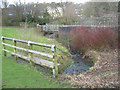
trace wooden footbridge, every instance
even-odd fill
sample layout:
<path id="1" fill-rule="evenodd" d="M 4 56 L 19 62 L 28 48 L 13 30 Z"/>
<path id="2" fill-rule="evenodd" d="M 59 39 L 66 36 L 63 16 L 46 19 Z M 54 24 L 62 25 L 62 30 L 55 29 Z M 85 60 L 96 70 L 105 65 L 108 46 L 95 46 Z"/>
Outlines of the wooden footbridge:
<path id="1" fill-rule="evenodd" d="M 54 79 L 56 77 L 58 77 L 58 66 L 61 65 L 57 63 L 56 54 L 56 45 L 52 45 L 40 43 L 29 41 L 22 40 L 13 38 L 5 37 L 2 36 L 1 38 L 3 47 L 4 55 L 5 56 L 7 55 L 6 52 L 10 53 L 15 56 L 16 60 L 18 58 L 22 58 L 30 62 L 30 64 L 38 64 L 44 66 L 46 66 L 52 69 Z M 34 50 L 33 50 L 32 46 L 34 45 L 39 46 L 47 48 L 51 48 L 52 54 L 53 55 L 45 53 L 36 51 Z M 52 61 L 50 61 L 39 58 L 33 56 L 33 52 L 35 54 L 41 55 L 39 56 L 44 56 L 50 58 L 52 58 Z M 28 49 L 20 47 L 17 46 L 17 42 L 19 42 L 24 43 L 29 45 L 26 45 L 30 48 Z M 16 51 L 18 50 L 16 49 L 24 51 L 28 53 L 28 55 L 26 56 Z M 6 46 L 11 47 L 14 49 L 14 52 L 11 51 L 6 49 Z M 9 40 L 13 41 L 13 45 L 7 43 L 5 40 Z"/>

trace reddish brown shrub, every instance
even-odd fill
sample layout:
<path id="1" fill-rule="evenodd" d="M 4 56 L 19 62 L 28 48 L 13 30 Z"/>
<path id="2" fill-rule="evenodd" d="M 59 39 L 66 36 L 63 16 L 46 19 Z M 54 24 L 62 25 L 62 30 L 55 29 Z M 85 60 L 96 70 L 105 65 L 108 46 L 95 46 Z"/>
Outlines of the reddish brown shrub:
<path id="1" fill-rule="evenodd" d="M 92 30 L 88 30 L 88 28 L 81 26 L 83 27 L 79 27 L 75 28 L 71 31 L 70 31 L 69 35 L 70 35 L 71 42 L 70 43 L 71 49 L 81 52 L 84 52 L 88 49 L 97 49 L 112 48 L 116 48 L 117 44 L 118 37 L 116 32 L 109 28 L 97 28 Z"/>

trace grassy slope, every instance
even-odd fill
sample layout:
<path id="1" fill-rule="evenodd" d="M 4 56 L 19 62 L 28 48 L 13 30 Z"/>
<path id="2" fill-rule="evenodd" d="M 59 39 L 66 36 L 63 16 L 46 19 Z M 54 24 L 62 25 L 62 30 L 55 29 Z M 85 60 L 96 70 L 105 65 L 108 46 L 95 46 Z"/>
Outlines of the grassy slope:
<path id="1" fill-rule="evenodd" d="M 56 83 L 58 82 L 53 82 L 51 83 L 49 78 L 47 78 L 41 73 L 33 69 L 26 65 L 21 64 L 17 64 L 14 58 L 8 57 L 4 57 L 2 58 L 3 62 L 2 64 L 3 68 L 2 66 L 3 70 L 2 73 L 3 87 L 12 88 L 26 88 L 24 87 L 29 88 L 56 88 L 61 87 Z"/>
<path id="2" fill-rule="evenodd" d="M 2 64 L 3 68 L 2 71 L 3 87 L 12 88 L 20 87 L 21 88 L 27 87 L 31 88 L 29 87 L 40 88 L 56 88 L 60 87 L 55 81 L 51 83 L 50 80 L 51 80 L 50 78 L 46 78 L 43 74 L 44 73 L 41 73 L 33 69 L 28 66 L 22 64 L 18 64 L 15 60 L 15 59 L 10 56 L 10 54 L 8 54 L 7 57 L 2 56 Z M 18 38 L 21 39 L 34 41 L 42 43 L 55 44 L 58 46 L 57 50 L 59 55 L 62 55 L 67 54 L 68 56 L 70 55 L 65 47 L 61 46 L 59 43 L 54 40 L 39 36 L 40 35 L 36 35 L 34 29 L 24 30 L 24 29 L 8 28 L 4 28 L 6 27 L 2 28 L 2 36 L 10 37 L 14 38 Z M 10 49 L 12 48 L 7 48 Z M 58 57 L 59 59 L 59 56 Z"/>

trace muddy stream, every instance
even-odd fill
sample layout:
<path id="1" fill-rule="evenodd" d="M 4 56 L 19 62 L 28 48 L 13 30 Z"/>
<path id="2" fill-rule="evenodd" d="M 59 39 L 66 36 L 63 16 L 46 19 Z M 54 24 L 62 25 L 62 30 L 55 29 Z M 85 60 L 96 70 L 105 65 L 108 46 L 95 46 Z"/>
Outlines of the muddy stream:
<path id="1" fill-rule="evenodd" d="M 71 53 L 73 57 L 74 61 L 64 72 L 64 74 L 68 74 L 71 75 L 76 74 L 77 75 L 81 73 L 83 73 L 89 70 L 92 65 L 89 63 L 85 62 L 85 61 L 82 57 L 82 55 L 73 53 L 72 51 Z"/>

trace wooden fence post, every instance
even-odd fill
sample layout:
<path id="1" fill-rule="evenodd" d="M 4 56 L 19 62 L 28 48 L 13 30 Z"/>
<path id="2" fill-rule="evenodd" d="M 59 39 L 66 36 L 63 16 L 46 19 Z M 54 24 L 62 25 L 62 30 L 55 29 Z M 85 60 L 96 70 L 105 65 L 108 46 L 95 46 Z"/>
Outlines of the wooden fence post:
<path id="1" fill-rule="evenodd" d="M 5 40 L 2 36 L 1 39 L 4 44 L 5 42 Z M 5 50 L 4 52 L 4 56 L 8 55 L 7 54 Z M 6 47 L 7 46 L 3 45 L 3 48 L 6 49 Z"/>
<path id="2" fill-rule="evenodd" d="M 55 78 L 56 77 L 57 79 L 58 75 L 58 71 L 57 60 L 55 57 L 56 57 L 56 46 L 53 45 L 51 49 L 52 49 L 52 52 L 54 52 L 53 63 L 54 63 L 53 70 L 53 77 Z"/>
<path id="3" fill-rule="evenodd" d="M 12 54 L 16 57 L 16 60 L 19 56 L 20 57 L 29 61 L 31 65 L 35 65 L 35 63 L 47 66 L 51 68 L 52 68 L 53 72 L 53 77 L 56 78 L 58 77 L 58 66 L 56 56 L 57 56 L 56 53 L 56 46 L 54 45 L 45 44 L 37 43 L 34 42 L 21 40 L 12 38 L 2 37 L 1 38 L 2 43 L 4 47 L 3 51 L 4 49 L 4 56 L 6 56 L 6 52 L 8 52 Z M 38 52 L 31 49 L 33 49 L 33 45 L 36 45 L 48 47 L 50 48 L 50 46 L 53 54 L 53 55 L 48 54 L 40 52 Z M 34 61 L 33 53 L 45 56 L 53 59 L 53 62 L 49 61 L 43 60 L 40 59 L 40 62 L 38 62 Z M 28 48 L 30 49 L 23 48 L 21 47 L 17 47 L 17 41 L 20 42 L 27 43 L 28 44 Z M 24 51 L 29 53 L 27 53 L 28 57 L 24 56 L 23 54 L 19 54 L 17 53 L 17 49 L 19 50 L 23 50 Z M 14 41 L 13 42 L 13 45 L 5 43 L 5 39 L 10 40 Z M 14 49 L 14 53 L 13 51 L 6 50 L 6 46 L 11 47 Z"/>
<path id="4" fill-rule="evenodd" d="M 34 62 L 32 61 L 33 57 L 33 54 L 29 52 L 28 53 L 28 57 L 30 61 L 30 63 L 33 67 L 34 66 Z M 33 50 L 32 49 L 32 45 L 28 40 L 28 45 L 29 49 Z"/>
<path id="5" fill-rule="evenodd" d="M 14 46 L 16 46 L 16 42 L 13 38 L 13 42 Z M 16 48 L 14 48 L 14 53 L 17 54 Z M 15 55 L 16 61 L 17 59 L 17 55 Z"/>

